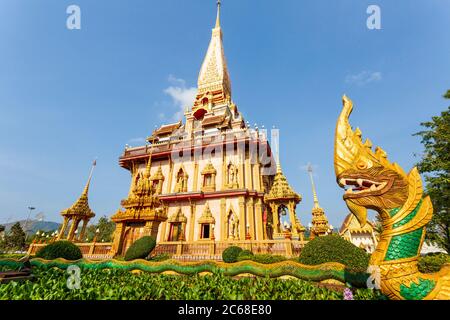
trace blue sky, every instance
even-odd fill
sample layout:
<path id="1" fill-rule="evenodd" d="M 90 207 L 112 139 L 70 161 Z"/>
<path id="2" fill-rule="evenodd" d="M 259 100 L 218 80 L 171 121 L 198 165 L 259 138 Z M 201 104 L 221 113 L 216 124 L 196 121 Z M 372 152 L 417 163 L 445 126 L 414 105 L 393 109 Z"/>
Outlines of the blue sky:
<path id="1" fill-rule="evenodd" d="M 199 0 L 95 0 L 0 0 L 0 223 L 27 217 L 27 206 L 32 205 L 45 214 L 46 220 L 60 221 L 59 212 L 70 205 L 80 194 L 87 178 L 92 160 L 98 157 L 90 194 L 90 203 L 97 216 L 112 215 L 129 190 L 129 173 L 117 165 L 125 144 L 137 145 L 158 125 L 171 121 L 195 88 L 199 69 L 208 45 L 215 18 L 215 1 Z M 290 183 L 304 198 L 296 210 L 305 226 L 311 219 L 312 195 L 307 173 L 303 168 L 309 161 L 316 166 L 315 178 L 320 201 L 333 225 L 338 226 L 348 212 L 334 178 L 333 161 L 333 139 L 335 123 L 341 108 L 341 96 L 345 93 L 356 103 L 351 122 L 362 129 L 363 135 L 384 148 L 392 159 L 408 170 L 419 160 L 414 154 L 423 152 L 419 139 L 411 135 L 420 130 L 419 123 L 441 112 L 449 103 L 440 97 L 450 86 L 450 2 L 445 0 L 420 0 L 374 1 L 352 0 L 329 1 L 267 0 L 223 0 L 222 21 L 225 49 L 233 87 L 233 99 L 248 121 L 271 128 L 274 124 L 280 131 L 282 167 Z M 370 30 L 366 28 L 367 8 L 372 3 L 381 7 L 382 30 Z M 66 9 L 71 3 L 81 7 L 81 30 L 68 30 Z"/>

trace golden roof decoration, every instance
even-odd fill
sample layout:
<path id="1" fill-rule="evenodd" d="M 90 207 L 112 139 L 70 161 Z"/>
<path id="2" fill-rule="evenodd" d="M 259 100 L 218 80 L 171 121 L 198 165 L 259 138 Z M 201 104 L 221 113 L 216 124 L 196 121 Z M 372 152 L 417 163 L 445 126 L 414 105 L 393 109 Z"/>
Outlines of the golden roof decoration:
<path id="1" fill-rule="evenodd" d="M 198 222 L 201 224 L 215 224 L 215 218 L 214 218 L 207 202 L 204 210 Z"/>
<path id="2" fill-rule="evenodd" d="M 287 181 L 287 179 L 283 173 L 279 164 L 277 166 L 277 171 L 271 188 L 269 192 L 265 197 L 265 201 L 288 200 L 293 200 L 297 203 L 301 201 L 301 196 L 294 191 L 291 187 Z"/>
<path id="3" fill-rule="evenodd" d="M 88 180 L 81 195 L 72 206 L 62 211 L 61 214 L 63 216 L 78 216 L 82 217 L 91 218 L 95 216 L 95 213 L 90 209 L 88 199 L 88 193 L 91 180 L 94 168 L 96 165 L 96 161 L 94 161 L 90 173 Z"/>
<path id="4" fill-rule="evenodd" d="M 206 166 L 204 168 L 201 173 L 201 175 L 210 174 L 214 174 L 214 176 L 217 172 L 210 160 Z"/>
<path id="5" fill-rule="evenodd" d="M 149 179 L 152 181 L 160 180 L 164 180 L 165 178 L 162 172 L 162 169 L 160 164 L 156 173 L 155 171 L 155 174 Z"/>
<path id="6" fill-rule="evenodd" d="M 176 212 L 175 212 L 169 217 L 168 221 L 169 223 L 178 222 L 185 223 L 187 222 L 187 218 L 182 212 L 182 211 L 181 207 L 179 207 Z"/>

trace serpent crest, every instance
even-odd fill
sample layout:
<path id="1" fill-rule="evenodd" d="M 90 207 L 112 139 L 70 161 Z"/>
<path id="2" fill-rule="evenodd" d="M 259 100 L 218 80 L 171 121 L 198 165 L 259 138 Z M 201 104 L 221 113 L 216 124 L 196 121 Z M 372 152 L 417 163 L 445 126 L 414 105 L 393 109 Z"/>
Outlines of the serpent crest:
<path id="1" fill-rule="evenodd" d="M 367 223 L 367 209 L 375 210 L 381 217 L 383 230 L 377 247 L 371 258 L 370 264 L 379 268 L 380 274 L 380 284 L 382 292 L 392 299 L 413 299 L 418 300 L 427 299 L 450 299 L 450 264 L 445 265 L 438 273 L 430 274 L 423 274 L 418 271 L 418 259 L 425 236 L 425 227 L 432 218 L 433 210 L 429 196 L 423 197 L 423 190 L 421 178 L 417 168 L 413 168 L 407 175 L 398 164 L 389 162 L 386 152 L 378 146 L 374 151 L 371 142 L 368 138 L 363 143 L 361 130 L 357 127 L 354 131 L 349 123 L 349 117 L 353 109 L 353 102 L 344 95 L 343 100 L 343 108 L 336 125 L 335 139 L 334 162 L 336 178 L 339 186 L 346 189 L 343 198 L 351 212 L 355 215 L 363 227 Z"/>

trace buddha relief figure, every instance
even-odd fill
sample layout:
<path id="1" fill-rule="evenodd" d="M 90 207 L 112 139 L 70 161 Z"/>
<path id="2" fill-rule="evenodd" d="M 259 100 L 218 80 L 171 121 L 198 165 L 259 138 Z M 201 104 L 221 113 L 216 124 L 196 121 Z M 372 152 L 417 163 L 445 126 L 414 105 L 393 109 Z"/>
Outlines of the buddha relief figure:
<path id="1" fill-rule="evenodd" d="M 237 216 L 231 212 L 228 223 L 229 227 L 228 237 L 230 239 L 239 239 L 239 220 Z"/>
<path id="2" fill-rule="evenodd" d="M 238 184 L 237 174 L 238 174 L 236 166 L 234 164 L 230 163 L 230 164 L 228 167 L 228 187 L 233 188 L 237 188 Z"/>

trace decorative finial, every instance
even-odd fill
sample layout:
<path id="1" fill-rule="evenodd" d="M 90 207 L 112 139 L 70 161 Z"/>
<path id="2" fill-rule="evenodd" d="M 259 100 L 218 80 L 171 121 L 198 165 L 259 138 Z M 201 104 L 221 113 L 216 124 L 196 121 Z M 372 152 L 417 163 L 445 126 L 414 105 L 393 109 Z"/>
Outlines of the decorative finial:
<path id="1" fill-rule="evenodd" d="M 84 189 L 82 195 L 86 195 L 87 196 L 90 184 L 91 179 L 93 174 L 94 168 L 96 166 L 96 162 L 97 158 L 93 161 L 89 176 L 88 180 Z"/>
<path id="2" fill-rule="evenodd" d="M 220 14 L 221 0 L 217 0 L 217 13 L 216 24 L 215 28 L 220 28 Z"/>
<path id="3" fill-rule="evenodd" d="M 319 203 L 315 186 L 312 173 L 313 173 L 313 169 L 311 164 L 309 162 L 308 165 L 307 169 L 309 173 L 311 181 L 313 193 L 314 203 L 314 208 L 318 208 L 320 207 Z"/>

